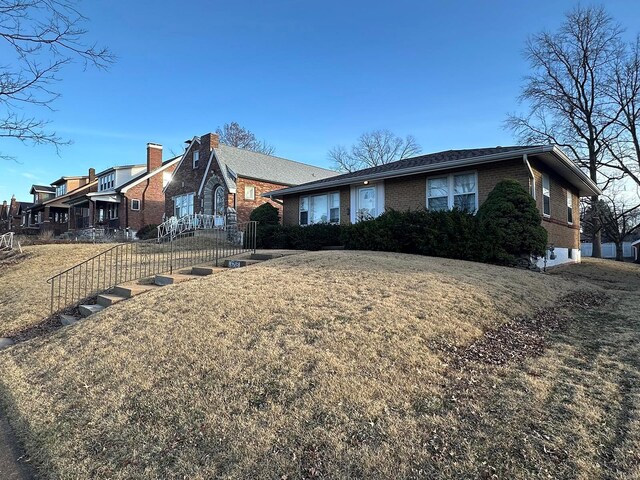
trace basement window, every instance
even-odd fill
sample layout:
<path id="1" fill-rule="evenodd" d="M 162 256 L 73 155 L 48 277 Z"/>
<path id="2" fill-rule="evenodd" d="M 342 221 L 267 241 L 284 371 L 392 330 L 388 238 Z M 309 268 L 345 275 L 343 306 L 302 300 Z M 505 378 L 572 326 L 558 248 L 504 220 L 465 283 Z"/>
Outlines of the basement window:
<path id="1" fill-rule="evenodd" d="M 132 199 L 131 202 L 131 210 L 137 211 L 140 210 L 140 200 L 138 199 Z"/>
<path id="2" fill-rule="evenodd" d="M 546 216 L 550 216 L 550 180 L 548 174 L 543 174 L 542 178 L 543 200 L 543 214 Z"/>

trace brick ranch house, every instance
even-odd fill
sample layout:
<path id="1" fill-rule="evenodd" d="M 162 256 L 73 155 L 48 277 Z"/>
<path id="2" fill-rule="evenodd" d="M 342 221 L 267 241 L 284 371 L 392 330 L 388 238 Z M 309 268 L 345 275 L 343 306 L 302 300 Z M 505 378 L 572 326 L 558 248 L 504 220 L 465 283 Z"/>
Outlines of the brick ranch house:
<path id="1" fill-rule="evenodd" d="M 163 189 L 168 182 L 180 159 L 176 157 L 162 162 L 163 150 L 161 145 L 151 143 L 147 145 L 147 164 L 116 166 L 106 169 L 96 175 L 97 187 L 83 196 L 77 196 L 67 202 L 73 210 L 70 220 L 70 230 L 94 228 L 116 231 L 128 230 L 133 235 L 145 225 L 161 223 L 163 219 L 165 199 Z"/>
<path id="2" fill-rule="evenodd" d="M 165 207 L 165 214 L 167 218 L 199 213 L 216 216 L 215 221 L 219 226 L 228 220 L 235 219 L 239 222 L 248 221 L 251 211 L 261 204 L 268 202 L 281 210 L 281 205 L 261 196 L 266 192 L 281 188 L 335 176 L 336 172 L 286 159 L 221 144 L 216 133 L 207 133 L 188 142 L 188 146 L 176 168 L 171 180 L 164 190 L 166 198 Z"/>
<path id="3" fill-rule="evenodd" d="M 283 204 L 283 224 L 288 225 L 304 225 L 323 222 L 328 223 L 349 224 L 365 218 L 376 217 L 386 210 L 445 209 L 457 207 L 476 211 L 499 181 L 506 179 L 514 179 L 521 183 L 535 199 L 542 216 L 542 224 L 548 232 L 548 243 L 554 246 L 555 259 L 548 259 L 547 266 L 580 260 L 580 230 L 579 197 L 601 194 L 595 183 L 576 166 L 556 145 L 541 146 L 518 146 L 446 151 L 419 156 L 271 192 L 264 193 L 267 198 L 281 200 Z"/>

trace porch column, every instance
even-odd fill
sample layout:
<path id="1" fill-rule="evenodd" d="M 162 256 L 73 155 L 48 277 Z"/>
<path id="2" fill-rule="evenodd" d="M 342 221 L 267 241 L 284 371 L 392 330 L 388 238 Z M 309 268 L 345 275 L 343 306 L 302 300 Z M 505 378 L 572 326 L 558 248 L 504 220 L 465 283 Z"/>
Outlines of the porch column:
<path id="1" fill-rule="evenodd" d="M 43 223 L 50 223 L 50 206 L 46 205 L 48 206 L 45 206 L 43 214 Z"/>

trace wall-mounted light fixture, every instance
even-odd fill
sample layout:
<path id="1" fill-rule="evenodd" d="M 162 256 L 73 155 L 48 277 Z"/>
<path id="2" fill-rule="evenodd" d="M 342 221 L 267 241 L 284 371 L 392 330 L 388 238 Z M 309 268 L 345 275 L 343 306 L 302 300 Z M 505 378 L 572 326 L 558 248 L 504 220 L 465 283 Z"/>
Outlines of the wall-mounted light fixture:
<path id="1" fill-rule="evenodd" d="M 364 183 L 364 185 L 368 185 L 369 183 L 368 179 L 367 181 L 362 182 Z"/>

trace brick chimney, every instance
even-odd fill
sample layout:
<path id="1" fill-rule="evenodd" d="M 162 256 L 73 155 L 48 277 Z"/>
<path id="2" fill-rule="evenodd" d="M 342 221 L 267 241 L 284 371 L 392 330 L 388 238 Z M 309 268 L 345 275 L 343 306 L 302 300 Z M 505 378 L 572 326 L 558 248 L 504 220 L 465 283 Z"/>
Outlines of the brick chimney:
<path id="1" fill-rule="evenodd" d="M 94 168 L 90 168 L 88 174 L 88 182 L 91 183 L 95 181 L 96 177 L 96 173 Z"/>
<path id="2" fill-rule="evenodd" d="M 158 168 L 162 165 L 162 145 L 157 144 L 153 143 L 147 143 L 147 172 L 150 172 Z"/>
<path id="3" fill-rule="evenodd" d="M 201 145 L 204 145 L 208 147 L 208 151 L 219 146 L 219 138 L 218 134 L 214 133 L 208 133 L 200 137 Z"/>

